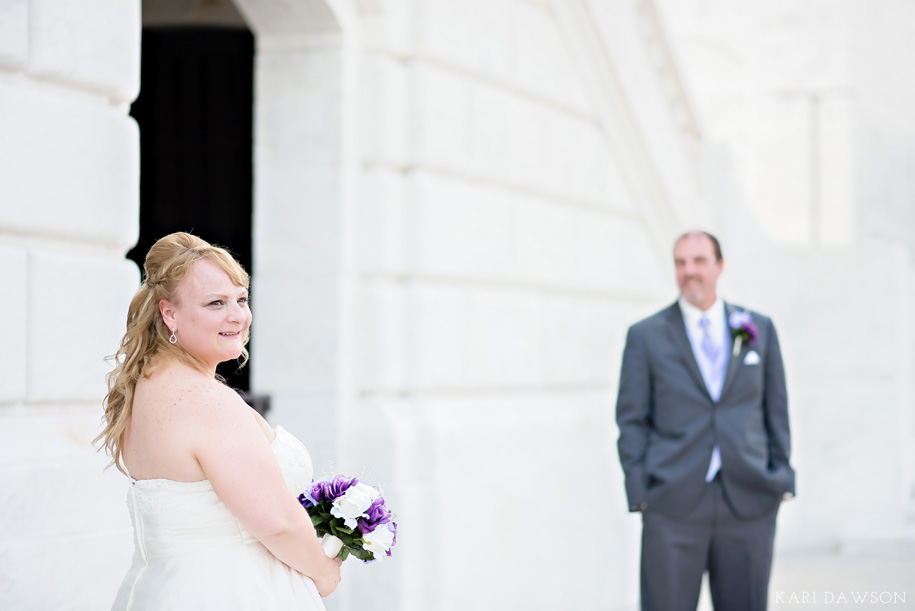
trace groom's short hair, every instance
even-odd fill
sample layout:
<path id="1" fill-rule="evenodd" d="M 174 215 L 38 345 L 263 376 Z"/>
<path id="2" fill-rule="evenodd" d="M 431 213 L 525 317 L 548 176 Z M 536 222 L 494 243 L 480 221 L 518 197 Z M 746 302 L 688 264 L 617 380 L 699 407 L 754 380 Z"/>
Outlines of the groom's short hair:
<path id="1" fill-rule="evenodd" d="M 717 263 L 721 261 L 723 257 L 719 240 L 715 236 L 708 232 L 703 230 L 692 230 L 684 233 L 677 238 L 674 245 L 675 247 L 682 240 L 687 237 L 706 236 L 712 243 Z"/>

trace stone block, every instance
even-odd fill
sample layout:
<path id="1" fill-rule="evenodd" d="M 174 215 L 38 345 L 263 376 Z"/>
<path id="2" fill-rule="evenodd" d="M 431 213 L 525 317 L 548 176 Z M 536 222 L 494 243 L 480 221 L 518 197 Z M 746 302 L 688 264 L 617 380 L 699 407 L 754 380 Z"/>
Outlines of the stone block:
<path id="1" fill-rule="evenodd" d="M 52 237 L 69 237 L 84 241 L 98 242 L 125 251 L 137 241 L 139 165 L 138 129 L 134 121 L 109 107 L 34 91 L 9 84 L 0 84 L 0 130 L 4 135 L 0 153 L 0 181 L 4 186 L 4 204 L 0 209 L 0 231 Z"/>
<path id="2" fill-rule="evenodd" d="M 408 96 L 409 82 L 409 70 L 404 63 L 388 56 L 376 53 L 366 53 L 360 68 L 362 77 L 359 84 L 362 89 L 359 95 L 360 111 L 359 131 L 362 143 L 361 150 L 366 160 L 401 166 L 409 163 L 409 119 L 410 101 Z"/>
<path id="3" fill-rule="evenodd" d="M 341 458 L 343 472 L 351 473 L 382 489 L 390 507 L 394 508 L 399 501 L 401 483 L 399 479 L 400 451 L 403 447 L 400 443 L 402 438 L 415 439 L 409 432 L 402 429 L 411 425 L 402 410 L 403 404 L 402 396 L 391 393 L 371 393 L 361 395 L 348 406 L 347 432 L 343 445 L 345 449 Z"/>
<path id="4" fill-rule="evenodd" d="M 300 2 L 286 3 L 263 2 L 256 0 L 235 0 L 234 3 L 252 29 L 261 38 L 273 38 L 298 42 L 304 32 L 317 38 L 323 35 L 335 37 L 338 29 L 342 27 L 341 22 L 349 13 L 335 2 Z"/>
<path id="5" fill-rule="evenodd" d="M 366 446 L 375 441 L 379 450 L 362 448 L 363 465 L 386 451 L 394 455 L 376 467 L 386 495 L 398 515 L 401 535 L 395 552 L 398 562 L 385 564 L 425 585 L 405 590 L 403 595 L 420 609 L 470 609 L 481 600 L 500 608 L 607 607 L 637 600 L 638 521 L 626 519 L 622 479 L 613 448 L 611 417 L 603 391 L 572 391 L 549 393 L 502 392 L 465 394 L 444 392 L 410 398 L 374 397 L 358 401 L 353 432 Z M 549 498 L 585 498 L 621 519 L 607 519 L 600 528 L 613 549 L 597 563 L 588 555 L 569 562 L 568 548 L 579 544 L 578 534 L 570 532 L 554 536 L 531 536 L 546 523 L 561 523 L 567 516 L 567 504 L 549 502 Z M 368 591 L 388 592 L 384 581 L 371 570 L 352 575 Z M 469 522 L 479 525 L 456 542 L 449 536 L 447 525 Z M 489 480 L 500 484 L 484 494 L 483 502 L 467 503 L 467 490 L 481 490 Z M 545 565 L 557 579 L 547 587 L 534 586 L 535 576 Z M 475 594 L 461 591 L 460 583 L 470 578 L 480 585 Z M 493 559 L 487 569 L 474 568 L 483 549 Z M 484 571 L 501 570 L 506 577 L 504 583 L 482 577 Z M 393 469 L 394 481 L 388 485 L 388 470 Z M 532 514 L 524 509 L 533 505 L 540 508 Z M 358 602 L 369 598 L 356 593 Z"/>
<path id="6" fill-rule="evenodd" d="M 756 176 L 750 198 L 754 213 L 767 234 L 773 238 L 789 243 L 802 244 L 809 242 L 812 234 L 811 224 L 814 212 L 811 208 L 811 154 L 809 142 L 810 125 L 809 120 L 810 112 L 809 101 L 803 97 L 784 100 L 777 99 L 758 102 L 756 110 Z M 786 142 L 796 143 L 790 147 L 785 146 Z"/>
<path id="7" fill-rule="evenodd" d="M 783 547 L 824 548 L 838 544 L 845 532 L 866 533 L 872 522 L 875 506 L 884 508 L 881 513 L 888 522 L 895 517 L 900 495 L 907 487 L 903 459 L 907 437 L 901 413 L 907 408 L 893 381 L 873 376 L 839 374 L 813 377 L 796 375 L 788 380 L 791 403 L 793 462 L 798 474 L 798 497 L 790 504 L 791 518 L 778 525 L 784 532 L 780 540 Z M 849 443 L 853 443 L 855 450 L 849 453 Z"/>
<path id="8" fill-rule="evenodd" d="M 414 255 L 406 237 L 410 234 L 410 223 L 408 195 L 409 191 L 408 185 L 409 179 L 400 172 L 386 168 L 380 167 L 364 171 L 356 177 L 354 200 L 354 226 L 355 240 L 352 246 L 355 251 L 355 263 L 361 272 L 401 273 L 407 269 Z"/>
<path id="9" fill-rule="evenodd" d="M 4 298 L 0 300 L 0 320 L 5 321 L 3 335 L 3 348 L 0 353 L 0 404 L 21 402 L 25 399 L 26 389 L 27 336 L 26 332 L 28 316 L 27 301 L 27 256 L 24 248 L 11 246 L 0 246 L 0 261 L 3 261 L 4 275 Z"/>
<path id="10" fill-rule="evenodd" d="M 409 387 L 421 389 L 447 388 L 530 388 L 548 385 L 599 385 L 614 387 L 627 327 L 663 306 L 663 299 L 633 300 L 545 291 L 425 284 L 409 289 L 407 295 L 407 348 L 406 376 Z"/>
<path id="11" fill-rule="evenodd" d="M 831 248 L 803 255 L 796 251 L 772 252 L 761 258 L 759 251 L 753 255 L 757 260 L 736 261 L 733 270 L 746 269 L 748 276 L 744 290 L 750 307 L 757 307 L 774 317 L 785 359 L 791 370 L 804 375 L 822 376 L 841 371 L 854 376 L 866 374 L 877 376 L 908 375 L 899 357 L 899 321 L 907 318 L 907 305 L 899 279 L 907 265 L 905 255 L 892 248 L 857 248 Z M 873 309 L 870 301 L 874 295 L 881 295 L 881 316 L 867 315 Z M 848 289 L 849 278 L 855 278 L 855 290 L 851 294 Z"/>
<path id="12" fill-rule="evenodd" d="M 95 405 L 28 406 L 24 409 L 0 410 L 0 572 L 6 577 L 0 581 L 0 599 L 7 608 L 28 609 L 70 608 L 75 609 L 107 608 L 111 603 L 120 580 L 127 571 L 133 546 L 130 521 L 125 501 L 128 490 L 127 479 L 115 469 L 104 470 L 108 456 L 95 452 L 90 444 L 98 429 L 101 406 L 100 401 Z"/>
<path id="13" fill-rule="evenodd" d="M 417 50 L 434 57 L 471 66 L 483 73 L 508 73 L 514 63 L 516 54 L 513 17 L 524 10 L 522 3 L 495 0 L 489 3 L 484 0 L 470 0 L 463 2 L 452 0 L 428 0 L 417 5 Z"/>
<path id="14" fill-rule="evenodd" d="M 28 60 L 28 39 L 29 25 L 28 10 L 29 0 L 8 0 L 0 4 L 0 67 L 16 70 L 24 69 Z"/>
<path id="15" fill-rule="evenodd" d="M 288 50 L 280 49 L 263 49 L 257 53 L 255 74 L 257 97 L 255 104 L 256 148 L 261 155 L 269 154 L 301 164 L 326 164 L 339 163 L 342 147 L 343 112 L 342 95 L 343 56 L 340 49 Z"/>
<path id="16" fill-rule="evenodd" d="M 849 41 L 855 36 L 849 32 L 859 28 L 849 23 L 848 7 L 838 11 L 833 3 L 821 0 L 802 3 L 760 3 L 756 17 L 757 29 L 753 37 L 756 47 L 754 51 L 756 57 L 763 58 L 757 65 L 758 86 L 765 90 L 780 91 L 816 88 L 823 89 L 848 86 L 849 81 Z"/>
<path id="17" fill-rule="evenodd" d="M 516 232 L 518 270 L 517 276 L 527 282 L 568 287 L 580 287 L 583 266 L 598 264 L 600 260 L 598 251 L 589 252 L 589 245 L 603 251 L 613 238 L 608 234 L 595 244 L 582 244 L 576 230 L 587 228 L 577 221 L 582 217 L 582 211 L 569 206 L 558 205 L 543 201 L 530 201 L 520 215 Z M 593 222 L 602 220 L 599 214 L 587 212 L 583 215 Z M 613 278 L 610 273 L 601 284 L 609 283 Z"/>
<path id="18" fill-rule="evenodd" d="M 403 283 L 381 279 L 362 283 L 357 295 L 355 330 L 352 341 L 354 357 L 357 361 L 355 376 L 357 388 L 362 391 L 399 391 L 405 387 L 406 379 L 407 321 L 406 298 L 406 288 Z"/>
<path id="19" fill-rule="evenodd" d="M 542 384 L 543 364 L 546 348 L 544 344 L 543 331 L 546 326 L 543 309 L 543 301 L 538 295 L 524 292 L 494 290 L 469 292 L 466 312 L 467 328 L 466 350 L 465 355 L 468 384 L 475 387 L 504 388 L 533 387 Z"/>
<path id="20" fill-rule="evenodd" d="M 589 104 L 555 20 L 548 10 L 528 3 L 509 0 L 431 0 L 417 4 L 416 52 L 421 56 L 455 66 L 483 78 L 494 80 L 581 112 L 590 113 Z"/>
<path id="21" fill-rule="evenodd" d="M 48 464 L 65 465 L 78 462 L 84 463 L 85 471 L 104 472 L 106 477 L 113 476 L 115 485 L 124 484 L 116 478 L 123 477 L 114 467 L 107 471 L 103 471 L 110 459 L 104 452 L 95 452 L 91 442 L 101 430 L 102 400 L 89 402 L 78 405 L 64 404 L 36 406 L 31 404 L 22 409 L 0 410 L 0 428 L 2 432 L 2 442 L 0 446 L 0 465 L 31 467 L 35 465 Z M 40 431 L 40 441 L 36 443 Z"/>
<path id="22" fill-rule="evenodd" d="M 409 127 L 413 148 L 413 163 L 459 169 L 465 169 L 470 164 L 472 119 L 471 114 L 471 103 L 472 85 L 470 81 L 445 73 L 433 67 L 414 65 L 411 71 L 413 108 Z"/>
<path id="23" fill-rule="evenodd" d="M 252 330 L 253 356 L 251 365 L 257 391 L 271 393 L 281 390 L 293 390 L 303 392 L 335 392 L 338 384 L 340 349 L 340 280 L 334 275 L 319 275 L 291 274 L 283 270 L 263 269 L 257 277 L 257 284 L 252 289 Z"/>
<path id="24" fill-rule="evenodd" d="M 620 360 L 625 340 L 627 321 L 634 314 L 622 305 L 601 299 L 577 299 L 566 296 L 554 296 L 544 299 L 543 305 L 544 327 L 541 333 L 544 350 L 540 377 L 543 384 L 551 386 L 565 386 L 582 385 L 590 387 L 605 386 L 615 386 L 618 377 Z"/>
<path id="25" fill-rule="evenodd" d="M 398 511 L 403 523 L 413 525 L 417 531 L 411 537 L 421 549 L 412 550 L 428 564 L 423 573 L 437 580 L 432 608 L 455 609 L 474 607 L 474 601 L 485 600 L 494 606 L 507 608 L 568 607 L 578 608 L 611 607 L 637 585 L 638 522 L 626 520 L 623 486 L 612 448 L 610 415 L 604 394 L 571 391 L 555 393 L 512 393 L 464 398 L 453 396 L 426 400 L 412 407 L 416 422 L 426 421 L 431 451 L 422 461 L 435 471 L 427 492 L 437 507 L 437 520 L 422 520 L 423 508 L 406 494 Z M 530 536 L 545 524 L 558 524 L 568 517 L 566 503 L 538 502 L 546 484 L 549 498 L 586 498 L 613 514 L 616 507 L 621 519 L 604 521 L 602 535 L 613 542 L 613 553 L 597 564 L 586 554 L 574 560 L 566 551 L 579 543 L 580 533 L 571 531 L 557 536 Z M 441 524 L 474 523 L 478 526 L 457 541 L 442 539 Z M 482 480 L 499 481 L 498 490 L 486 494 L 485 503 L 466 503 L 466 491 L 480 488 Z M 494 565 L 484 568 L 474 562 L 483 548 L 491 555 Z M 487 579 L 484 573 L 502 569 L 512 577 L 504 581 Z M 546 588 L 536 585 L 543 569 L 555 577 Z M 481 585 L 474 594 L 459 585 L 469 579 Z M 533 515 L 523 509 L 533 503 L 540 507 Z M 401 474 L 408 483 L 414 483 L 409 472 Z M 418 512 L 416 523 L 410 519 Z"/>
<path id="26" fill-rule="evenodd" d="M 418 173 L 411 178 L 412 226 L 416 231 L 410 235 L 411 267 L 419 273 L 585 290 L 648 295 L 668 292 L 667 271 L 659 265 L 660 259 L 641 224 L 598 208 L 585 208 L 492 186 L 438 175 Z"/>
<path id="27" fill-rule="evenodd" d="M 407 318 L 410 322 L 407 338 L 406 374 L 409 388 L 422 389 L 441 387 L 452 388 L 466 386 L 469 381 L 467 354 L 470 330 L 469 310 L 470 299 L 461 287 L 443 285 L 417 285 L 408 292 L 406 306 Z"/>
<path id="28" fill-rule="evenodd" d="M 571 209 L 562 225 L 567 237 L 566 248 L 557 249 L 557 259 L 562 267 L 555 270 L 560 274 L 552 281 L 587 290 L 607 292 L 617 296 L 627 295 L 638 300 L 661 295 L 666 297 L 672 293 L 673 285 L 670 279 L 672 266 L 667 249 L 660 251 L 642 222 L 602 213 L 598 211 Z M 536 248 L 536 242 L 531 241 L 526 244 L 528 252 Z M 539 236 L 543 236 L 545 227 L 541 216 Z M 524 274 L 536 273 L 534 268 L 527 267 Z"/>
<path id="29" fill-rule="evenodd" d="M 269 154 L 270 159 L 258 158 L 263 170 L 259 175 L 256 186 L 254 217 L 255 276 L 260 278 L 254 282 L 259 283 L 266 274 L 282 271 L 291 275 L 335 273 L 341 269 L 343 254 L 342 234 L 343 212 L 340 201 L 342 191 L 340 166 L 335 164 L 310 164 L 298 159 L 282 159 Z"/>
<path id="30" fill-rule="evenodd" d="M 0 531 L 0 541 L 21 543 L 41 539 L 62 537 L 77 533 L 87 533 L 100 530 L 109 530 L 114 524 L 129 529 L 130 522 L 125 501 L 128 493 L 128 483 L 126 477 L 116 471 L 102 472 L 104 464 L 101 454 L 80 460 L 69 459 L 65 462 L 45 462 L 30 465 L 26 468 L 16 467 L 0 470 L 0 480 L 3 484 L 0 496 L 4 501 L 3 508 L 4 519 Z M 92 451 L 88 442 L 85 449 Z"/>
<path id="31" fill-rule="evenodd" d="M 100 402 L 106 393 L 105 377 L 110 368 L 104 359 L 115 352 L 124 333 L 128 304 L 139 283 L 138 269 L 132 262 L 97 256 L 35 249 L 29 253 L 28 338 L 27 401 L 32 402 L 73 401 Z"/>
<path id="32" fill-rule="evenodd" d="M 125 104 L 135 100 L 139 91 L 139 72 L 141 21 L 140 0 L 86 0 L 77 3 L 66 0 L 31 0 L 29 6 L 29 55 L 28 72 L 35 76 L 90 89 L 100 93 L 115 102 Z"/>
<path id="33" fill-rule="evenodd" d="M 413 124 L 416 163 L 468 174 L 558 199 L 571 199 L 579 203 L 628 210 L 633 206 L 614 168 L 615 164 L 598 124 L 544 105 L 527 97 L 428 66 L 414 67 L 416 109 Z"/>
<path id="34" fill-rule="evenodd" d="M 550 386 L 599 385 L 615 389 L 627 327 L 654 310 L 656 304 L 637 306 L 629 302 L 525 291 L 471 289 L 454 286 L 408 286 L 382 279 L 364 285 L 360 291 L 355 337 L 358 387 L 364 391 L 398 392 L 402 389 L 420 389 L 483 387 L 504 388 Z"/>
<path id="35" fill-rule="evenodd" d="M 109 608 L 120 584 L 130 565 L 133 549 L 131 530 L 105 530 L 63 537 L 41 538 L 0 546 L 0 571 L 5 577 L 0 583 L 0 598 L 8 609 L 72 609 L 85 610 Z M 126 506 L 122 506 L 123 514 L 127 513 Z"/>
<path id="36" fill-rule="evenodd" d="M 512 14 L 512 28 L 517 52 L 511 68 L 512 79 L 520 86 L 586 115 L 593 114 L 594 100 L 587 94 L 580 77 L 582 71 L 570 53 L 569 45 L 558 25 L 555 15 L 548 6 L 536 7 L 522 3 Z"/>
<path id="37" fill-rule="evenodd" d="M 417 173 L 410 177 L 410 197 L 412 213 L 409 226 L 413 229 L 408 247 L 412 255 L 409 260 L 410 269 L 419 273 L 457 277 L 508 280 L 517 276 L 519 264 L 517 260 L 518 229 L 529 200 L 509 191 L 438 175 Z"/>
<path id="38" fill-rule="evenodd" d="M 414 7 L 399 0 L 380 0 L 360 5 L 359 9 L 362 25 L 360 33 L 364 42 L 364 48 L 383 51 L 390 54 L 405 56 L 412 52 L 415 39 L 414 31 L 416 24 Z"/>
<path id="39" fill-rule="evenodd" d="M 829 203 L 816 219 L 821 243 L 825 245 L 847 245 L 852 243 L 856 233 L 855 206 L 856 197 L 860 197 L 855 188 L 855 150 L 860 145 L 855 136 L 855 104 L 848 100 L 825 100 L 820 108 L 819 125 L 820 134 L 819 145 L 821 167 L 818 186 L 820 201 Z"/>

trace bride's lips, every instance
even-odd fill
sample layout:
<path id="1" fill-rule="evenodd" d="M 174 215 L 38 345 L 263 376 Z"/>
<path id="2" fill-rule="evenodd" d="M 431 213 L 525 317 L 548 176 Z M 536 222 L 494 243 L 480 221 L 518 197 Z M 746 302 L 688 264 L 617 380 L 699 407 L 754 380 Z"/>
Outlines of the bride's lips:
<path id="1" fill-rule="evenodd" d="M 235 337 L 239 335 L 240 335 L 240 331 L 238 332 L 220 332 L 219 335 L 226 337 Z"/>

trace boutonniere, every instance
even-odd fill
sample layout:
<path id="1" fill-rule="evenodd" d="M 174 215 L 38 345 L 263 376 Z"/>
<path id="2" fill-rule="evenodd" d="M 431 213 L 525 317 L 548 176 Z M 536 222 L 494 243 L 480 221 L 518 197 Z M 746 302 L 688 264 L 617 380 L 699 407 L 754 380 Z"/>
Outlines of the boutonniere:
<path id="1" fill-rule="evenodd" d="M 733 356 L 738 355 L 744 342 L 752 348 L 757 344 L 758 329 L 752 319 L 751 315 L 746 312 L 735 311 L 730 314 L 729 319 L 729 325 L 732 337 L 734 338 L 734 343 Z"/>

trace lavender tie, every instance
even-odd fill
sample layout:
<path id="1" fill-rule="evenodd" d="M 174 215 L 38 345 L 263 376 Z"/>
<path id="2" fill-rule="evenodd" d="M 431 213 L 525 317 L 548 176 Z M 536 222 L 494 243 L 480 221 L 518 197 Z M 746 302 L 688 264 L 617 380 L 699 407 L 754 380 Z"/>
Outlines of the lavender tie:
<path id="1" fill-rule="evenodd" d="M 710 320 L 703 315 L 700 319 L 699 324 L 703 331 L 701 346 L 703 353 L 707 356 L 713 367 L 717 367 L 718 358 L 720 349 L 712 339 L 709 333 Z M 713 449 L 713 452 L 706 476 L 706 482 L 711 482 L 721 467 L 720 447 L 716 444 Z M 711 391 L 715 400 L 717 400 L 719 391 Z"/>
<path id="2" fill-rule="evenodd" d="M 713 340 L 709 333 L 710 320 L 703 315 L 700 319 L 699 324 L 702 329 L 703 333 L 701 344 L 701 348 L 704 353 L 712 364 L 716 364 L 717 362 L 720 349 Z"/>

